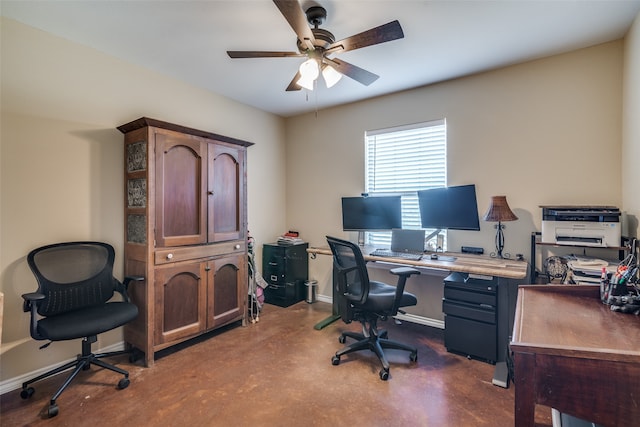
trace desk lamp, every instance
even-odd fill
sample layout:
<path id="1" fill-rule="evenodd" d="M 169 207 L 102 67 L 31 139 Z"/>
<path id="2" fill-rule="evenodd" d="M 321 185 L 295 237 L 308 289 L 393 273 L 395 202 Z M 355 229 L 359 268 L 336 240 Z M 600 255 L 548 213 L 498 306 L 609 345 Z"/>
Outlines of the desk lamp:
<path id="1" fill-rule="evenodd" d="M 492 196 L 490 205 L 483 218 L 484 221 L 499 222 L 496 226 L 497 232 L 495 241 L 496 247 L 496 252 L 491 254 L 492 257 L 504 258 L 508 258 L 511 256 L 507 253 L 503 254 L 504 242 L 504 236 L 503 232 L 504 226 L 502 222 L 518 220 L 518 218 L 511 210 L 506 200 L 506 196 Z"/>

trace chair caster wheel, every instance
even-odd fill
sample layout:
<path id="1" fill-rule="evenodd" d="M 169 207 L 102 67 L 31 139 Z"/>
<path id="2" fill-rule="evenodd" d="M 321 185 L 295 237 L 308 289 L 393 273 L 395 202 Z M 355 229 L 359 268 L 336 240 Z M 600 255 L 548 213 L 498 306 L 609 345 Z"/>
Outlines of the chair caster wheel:
<path id="1" fill-rule="evenodd" d="M 340 343 L 343 344 L 346 342 L 346 337 L 343 335 L 341 335 L 338 340 L 339 340 Z"/>
<path id="2" fill-rule="evenodd" d="M 417 360 L 417 352 L 413 352 L 411 353 L 410 354 L 410 361 L 412 362 L 416 362 Z"/>
<path id="3" fill-rule="evenodd" d="M 118 389 L 124 389 L 128 387 L 130 383 L 130 381 L 128 378 L 124 378 L 120 380 L 117 385 Z"/>
<path id="4" fill-rule="evenodd" d="M 389 371 L 384 369 L 382 369 L 379 374 L 380 375 L 380 379 L 384 381 L 388 380 L 389 376 Z"/>
<path id="5" fill-rule="evenodd" d="M 34 395 L 35 390 L 33 387 L 29 387 L 27 388 L 22 390 L 20 394 L 21 398 L 24 399 L 28 399 Z"/>
<path id="6" fill-rule="evenodd" d="M 332 360 L 332 365 L 339 365 L 340 361 L 340 357 L 338 356 L 333 356 L 331 362 Z"/>
<path id="7" fill-rule="evenodd" d="M 59 409 L 57 405 L 58 404 L 52 404 L 48 407 L 47 412 L 47 414 L 48 418 L 52 418 L 58 415 Z"/>

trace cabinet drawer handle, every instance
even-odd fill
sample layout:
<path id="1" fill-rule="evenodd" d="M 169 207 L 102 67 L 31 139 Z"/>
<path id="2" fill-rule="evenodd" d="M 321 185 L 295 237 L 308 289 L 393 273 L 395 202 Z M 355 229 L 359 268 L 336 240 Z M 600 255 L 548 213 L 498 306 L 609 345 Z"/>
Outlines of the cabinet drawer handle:
<path id="1" fill-rule="evenodd" d="M 173 256 L 175 256 L 171 253 L 170 253 L 166 255 L 166 259 L 169 260 L 173 259 Z"/>
<path id="2" fill-rule="evenodd" d="M 241 244 L 236 244 L 234 247 L 234 249 L 239 250 L 241 246 L 239 245 Z"/>

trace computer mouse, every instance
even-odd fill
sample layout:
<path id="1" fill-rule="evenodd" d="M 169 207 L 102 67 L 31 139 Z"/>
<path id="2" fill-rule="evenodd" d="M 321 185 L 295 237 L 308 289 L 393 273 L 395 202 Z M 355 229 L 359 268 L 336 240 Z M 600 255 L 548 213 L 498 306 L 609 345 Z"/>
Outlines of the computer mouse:
<path id="1" fill-rule="evenodd" d="M 430 258 L 433 260 L 437 260 L 438 259 L 438 255 L 434 253 L 435 254 L 431 254 Z"/>

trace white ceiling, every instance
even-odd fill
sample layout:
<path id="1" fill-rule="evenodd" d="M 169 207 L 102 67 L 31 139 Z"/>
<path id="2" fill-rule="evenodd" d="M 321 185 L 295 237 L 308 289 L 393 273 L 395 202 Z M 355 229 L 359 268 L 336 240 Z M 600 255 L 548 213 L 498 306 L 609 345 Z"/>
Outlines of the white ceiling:
<path id="1" fill-rule="evenodd" d="M 491 69 L 606 42 L 623 37 L 640 10 L 640 0 L 442 0 L 438 1 L 398 0 L 300 0 L 303 9 L 318 3 L 327 9 L 328 17 L 321 27 L 332 32 L 338 40 L 397 19 L 403 27 L 405 38 L 344 53 L 337 57 L 379 75 L 379 79 L 368 87 L 345 77 L 334 88 L 326 89 L 321 81 L 315 91 L 284 92 L 303 58 L 229 59 L 225 50 L 296 51 L 296 35 L 271 0 L 126 0 L 71 0 L 26 1 L 0 0 L 0 12 L 4 16 L 119 58 L 281 116 L 289 116 L 425 85 Z"/>

